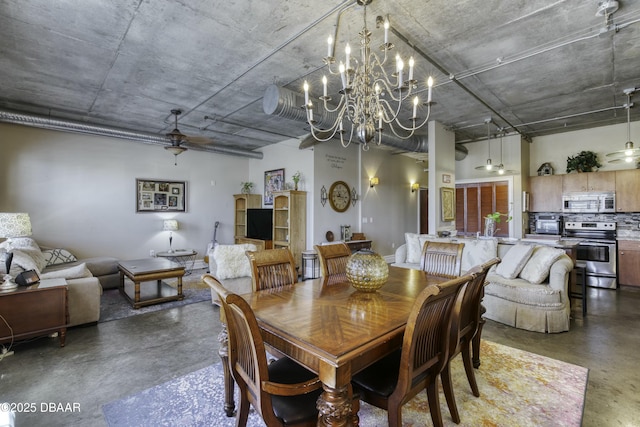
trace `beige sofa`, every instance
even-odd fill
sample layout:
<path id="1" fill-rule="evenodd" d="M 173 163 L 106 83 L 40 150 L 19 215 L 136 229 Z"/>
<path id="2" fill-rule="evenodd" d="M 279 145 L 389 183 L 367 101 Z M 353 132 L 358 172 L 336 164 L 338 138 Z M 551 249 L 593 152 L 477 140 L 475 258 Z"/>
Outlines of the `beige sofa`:
<path id="1" fill-rule="evenodd" d="M 498 266 L 493 268 L 487 276 L 487 282 L 483 303 L 486 309 L 484 317 L 513 327 L 539 332 L 557 333 L 569 330 L 570 306 L 568 292 L 568 283 L 570 274 L 574 267 L 572 259 L 563 250 L 540 244 L 530 244 L 517 241 L 500 242 L 496 239 L 473 239 L 439 238 L 435 236 L 405 233 L 405 243 L 396 250 L 393 265 L 405 268 L 419 269 L 419 259 L 422 245 L 428 240 L 464 242 L 466 246 L 463 250 L 462 267 L 463 272 L 474 266 L 497 256 L 503 260 Z"/>
<path id="2" fill-rule="evenodd" d="M 84 324 L 98 322 L 100 315 L 100 299 L 102 292 L 102 287 L 98 278 L 92 273 L 91 268 L 99 272 L 111 271 L 114 263 L 117 271 L 117 260 L 113 258 L 103 258 L 87 260 L 78 260 L 66 250 L 56 249 L 42 250 L 32 238 L 18 238 L 12 240 L 10 248 L 7 242 L 0 243 L 0 247 L 10 251 L 14 254 L 10 273 L 14 278 L 24 270 L 36 270 L 43 284 L 50 279 L 58 279 L 56 283 L 66 284 L 68 288 L 68 295 L 69 327 Z M 0 274 L 4 274 L 5 267 L 4 263 L 0 263 Z"/>

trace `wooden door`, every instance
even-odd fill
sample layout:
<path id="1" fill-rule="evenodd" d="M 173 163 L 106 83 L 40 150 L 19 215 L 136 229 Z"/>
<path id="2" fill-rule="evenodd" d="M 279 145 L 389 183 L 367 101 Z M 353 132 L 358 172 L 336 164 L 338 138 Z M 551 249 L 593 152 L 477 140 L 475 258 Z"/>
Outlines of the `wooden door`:
<path id="1" fill-rule="evenodd" d="M 419 233 L 424 234 L 428 234 L 429 229 L 428 226 L 428 210 L 429 206 L 428 197 L 429 193 L 428 189 L 422 189 L 422 187 L 419 191 L 420 216 L 419 223 L 420 221 L 420 229 Z"/>

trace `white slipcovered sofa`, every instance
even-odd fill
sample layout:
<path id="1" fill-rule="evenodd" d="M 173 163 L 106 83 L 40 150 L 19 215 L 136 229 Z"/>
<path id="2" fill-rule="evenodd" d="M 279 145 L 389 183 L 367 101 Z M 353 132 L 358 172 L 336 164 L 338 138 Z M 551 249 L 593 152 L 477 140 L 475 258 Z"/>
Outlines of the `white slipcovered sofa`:
<path id="1" fill-rule="evenodd" d="M 209 273 L 217 279 L 230 292 L 238 294 L 248 293 L 252 291 L 252 285 L 251 268 L 249 260 L 245 253 L 247 251 L 256 251 L 257 247 L 253 244 L 233 244 L 231 245 L 218 245 L 211 250 L 208 255 L 209 261 Z M 218 305 L 218 298 L 216 293 L 212 288 L 211 292 L 212 298 L 212 303 Z"/>
<path id="2" fill-rule="evenodd" d="M 498 266 L 492 268 L 487 276 L 487 282 L 483 304 L 487 310 L 483 317 L 514 327 L 539 332 L 557 333 L 569 330 L 570 307 L 568 291 L 569 276 L 574 267 L 570 257 L 561 249 L 550 246 L 516 241 L 500 242 L 496 239 L 441 238 L 430 235 L 411 233 L 405 233 L 405 243 L 396 249 L 394 266 L 419 269 L 422 245 L 427 241 L 452 241 L 465 243 L 461 263 L 463 272 L 496 256 L 503 260 Z"/>

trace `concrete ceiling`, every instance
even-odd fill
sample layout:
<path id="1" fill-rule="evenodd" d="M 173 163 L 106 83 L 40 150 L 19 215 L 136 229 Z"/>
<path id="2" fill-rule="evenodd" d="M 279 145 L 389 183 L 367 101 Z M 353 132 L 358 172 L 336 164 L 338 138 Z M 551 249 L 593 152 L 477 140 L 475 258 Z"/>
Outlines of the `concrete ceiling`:
<path id="1" fill-rule="evenodd" d="M 274 83 L 300 93 L 305 79 L 312 83 L 312 98 L 322 94 L 323 56 L 327 55 L 326 38 L 337 30 L 339 53 L 348 39 L 357 57 L 358 33 L 363 27 L 363 7 L 350 0 L 280 0 L 266 1 L 244 0 L 0 0 L 0 109 L 77 122 L 127 129 L 163 136 L 174 127 L 170 109 L 183 109 L 178 128 L 185 134 L 211 139 L 210 146 L 249 151 L 284 140 L 308 134 L 308 127 L 302 122 L 265 114 L 262 100 L 267 88 Z M 457 143 L 486 139 L 488 116 L 498 127 L 530 137 L 626 122 L 624 89 L 640 88 L 640 0 L 619 0 L 619 9 L 611 15 L 608 26 L 604 16 L 595 16 L 600 2 L 593 0 L 429 0 L 374 1 L 367 9 L 367 27 L 373 32 L 372 45 L 380 45 L 383 29 L 376 29 L 376 16 L 388 16 L 393 29 L 389 37 L 402 57 L 415 56 L 419 91 L 424 90 L 427 75 L 435 77 L 433 118 L 455 131 Z M 328 92 L 338 92 L 340 80 L 334 76 Z M 613 149 L 621 149 L 625 141 L 606 141 Z M 640 120 L 640 108 L 631 109 L 632 120 Z"/>

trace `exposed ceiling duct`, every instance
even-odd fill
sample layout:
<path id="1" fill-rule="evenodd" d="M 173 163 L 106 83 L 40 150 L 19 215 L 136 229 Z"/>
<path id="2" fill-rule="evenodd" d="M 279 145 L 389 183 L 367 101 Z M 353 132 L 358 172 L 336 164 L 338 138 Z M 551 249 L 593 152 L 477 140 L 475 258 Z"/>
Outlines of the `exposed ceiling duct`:
<path id="1" fill-rule="evenodd" d="M 306 123 L 306 111 L 300 107 L 304 105 L 304 95 L 274 84 L 267 87 L 263 97 L 263 109 L 266 114 Z M 390 147 L 410 153 L 428 153 L 428 143 L 426 135 L 415 135 L 408 139 L 401 139 L 388 132 L 382 135 L 381 144 L 385 146 Z M 323 111 L 322 114 L 318 113 L 314 117 L 319 127 L 329 127 L 331 123 L 335 122 L 336 114 Z M 455 149 L 455 160 L 463 160 L 468 154 L 467 148 L 460 144 L 456 144 Z"/>
<path id="2" fill-rule="evenodd" d="M 17 124 L 51 130 L 55 130 L 103 136 L 129 140 L 155 145 L 166 146 L 170 141 L 168 137 L 147 133 L 107 126 L 103 126 L 73 121 L 17 112 L 6 110 L 0 110 L 0 122 Z M 194 150 L 259 159 L 263 158 L 264 153 L 223 147 L 213 147 L 194 144 L 188 144 L 189 148 Z"/>

